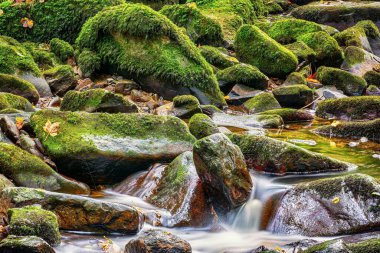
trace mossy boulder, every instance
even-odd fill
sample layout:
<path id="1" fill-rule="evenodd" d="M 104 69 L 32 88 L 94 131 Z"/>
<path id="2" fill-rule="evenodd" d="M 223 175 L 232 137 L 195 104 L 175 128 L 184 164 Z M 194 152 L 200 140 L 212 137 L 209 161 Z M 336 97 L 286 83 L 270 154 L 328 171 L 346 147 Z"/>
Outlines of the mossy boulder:
<path id="1" fill-rule="evenodd" d="M 17 186 L 23 186 L 33 188 L 39 188 L 54 191 L 75 194 L 89 194 L 89 189 L 87 185 L 65 178 L 56 172 L 38 157 L 31 154 L 14 145 L 1 142 L 0 145 L 0 169 L 1 173 L 12 179 Z"/>
<path id="2" fill-rule="evenodd" d="M 250 113 L 258 113 L 269 110 L 277 109 L 281 108 L 280 104 L 279 103 L 273 95 L 272 93 L 267 92 L 263 92 L 250 99 L 244 103 L 244 107 L 250 111 Z"/>
<path id="3" fill-rule="evenodd" d="M 192 116 L 197 113 L 201 113 L 202 111 L 200 104 L 197 98 L 191 95 L 184 95 L 180 96 L 177 96 L 173 98 L 173 111 L 174 115 L 180 118 L 189 118 Z"/>
<path id="4" fill-rule="evenodd" d="M 323 31 L 318 31 L 320 32 L 315 32 L 302 35 L 298 37 L 298 40 L 304 42 L 305 44 L 316 52 L 316 60 L 319 66 L 320 65 L 336 67 L 340 66 L 343 61 L 344 57 L 343 51 L 336 40 L 327 33 Z"/>
<path id="5" fill-rule="evenodd" d="M 192 134 L 198 139 L 200 139 L 211 135 L 220 132 L 217 126 L 212 120 L 211 118 L 204 114 L 200 113 L 198 113 L 191 117 L 189 123 L 189 129 Z"/>
<path id="6" fill-rule="evenodd" d="M 50 40 L 50 47 L 52 52 L 63 62 L 67 62 L 68 59 L 74 56 L 74 50 L 72 46 L 67 42 L 58 38 L 52 38 L 54 39 Z"/>
<path id="7" fill-rule="evenodd" d="M 221 88 L 223 92 L 228 94 L 230 92 L 234 85 L 238 84 L 242 84 L 249 87 L 257 89 L 264 90 L 268 88 L 269 78 L 265 75 L 257 68 L 251 65 L 245 64 L 237 64 L 233 66 L 219 71 L 218 71 L 216 75 L 218 81 Z"/>
<path id="8" fill-rule="evenodd" d="M 223 113 L 218 112 L 213 114 L 212 118 L 215 124 L 219 126 L 236 128 L 238 129 L 253 130 L 257 130 L 257 128 L 278 128 L 283 126 L 283 121 L 281 117 L 277 115 L 261 115 L 257 114 L 247 115 L 234 115 Z"/>
<path id="9" fill-rule="evenodd" d="M 359 97 L 351 97 L 335 99 L 331 99 L 325 100 L 319 103 L 316 110 L 316 116 L 324 118 L 329 118 L 354 120 L 373 119 L 380 118 L 380 97 L 376 96 L 361 96 Z"/>
<path id="10" fill-rule="evenodd" d="M 187 34 L 193 42 L 197 44 L 217 46 L 222 46 L 224 41 L 222 29 L 219 23 L 212 19 L 204 15 L 197 7 L 190 4 L 186 4 L 184 5 L 167 5 L 163 7 L 160 11 L 160 13 L 166 16 L 174 23 L 180 27 L 184 27 Z"/>
<path id="11" fill-rule="evenodd" d="M 35 87 L 31 83 L 24 80 L 16 76 L 5 74 L 0 74 L 0 92 L 5 92 L 14 94 L 25 98 L 29 100 L 30 103 L 36 104 L 39 100 L 39 94 Z"/>
<path id="12" fill-rule="evenodd" d="M 293 122 L 312 121 L 314 118 L 313 114 L 308 111 L 300 109 L 284 108 L 280 108 L 282 109 L 278 109 L 268 110 L 260 113 L 260 115 L 276 115 L 280 116 L 283 120 L 285 124 Z"/>
<path id="13" fill-rule="evenodd" d="M 0 92 L 0 110 L 9 109 L 13 109 L 25 111 L 29 112 L 34 111 L 32 104 L 26 99 L 22 97 L 8 93 L 4 92 Z"/>
<path id="14" fill-rule="evenodd" d="M 95 112 L 122 113 L 127 113 L 138 112 L 138 109 L 136 105 L 123 97 L 122 95 L 113 93 L 109 91 L 102 89 L 93 89 L 81 92 L 75 91 L 68 91 L 63 98 L 60 109 L 63 111 L 85 111 L 90 113 Z"/>
<path id="15" fill-rule="evenodd" d="M 22 253 L 26 252 L 31 253 L 55 253 L 55 251 L 47 242 L 40 238 L 35 236 L 15 236 L 11 235 L 1 241 L 0 244 L 0 252 L 3 253 L 11 252 L 18 253 Z"/>
<path id="16" fill-rule="evenodd" d="M 68 42 L 73 43 L 78 35 L 82 26 L 88 18 L 93 16 L 105 7 L 125 3 L 121 0 L 90 0 L 86 1 L 78 0 L 51 0 L 42 2 L 38 1 L 33 3 L 27 2 L 18 3 L 16 7 L 13 5 L 13 1 L 5 0 L 0 4 L 0 8 L 5 12 L 0 18 L 0 34 L 11 36 L 18 40 L 26 41 L 47 42 L 54 38 L 58 38 Z M 20 21 L 23 17 L 29 17 L 34 21 L 34 25 L 32 29 L 24 28 Z"/>
<path id="17" fill-rule="evenodd" d="M 286 85 L 298 85 L 300 84 L 307 85 L 307 81 L 303 74 L 299 72 L 294 72 L 289 75 L 288 76 L 283 84 Z"/>
<path id="18" fill-rule="evenodd" d="M 51 192 L 39 189 L 35 189 L 19 187 L 10 187 L 5 189 L 1 193 L 1 211 L 5 213 L 8 208 L 18 208 L 30 205 L 40 205 L 43 209 L 51 211 L 57 216 L 60 229 L 76 231 L 102 233 L 105 234 L 112 233 L 131 234 L 135 234 L 139 232 L 143 225 L 143 215 L 136 209 L 127 205 L 103 201 L 75 195 Z"/>
<path id="19" fill-rule="evenodd" d="M 303 42 L 301 41 L 297 41 L 291 44 L 285 45 L 285 47 L 291 51 L 291 52 L 297 56 L 299 62 L 307 61 L 310 62 L 310 63 L 315 61 L 316 59 L 316 52 Z"/>
<path id="20" fill-rule="evenodd" d="M 211 207 L 208 203 L 193 161 L 193 155 L 191 151 L 187 151 L 176 158 L 168 165 L 152 166 L 151 169 L 136 179 L 135 177 L 128 178 L 117 186 L 114 190 L 121 193 L 138 197 L 159 208 L 165 209 L 170 212 L 169 218 L 163 213 L 157 222 L 163 226 L 174 227 L 192 226 L 199 227 L 210 225 L 213 217 Z M 151 180 L 153 176 L 155 178 L 154 183 Z M 153 224 L 158 224 L 155 222 L 153 219 Z"/>
<path id="21" fill-rule="evenodd" d="M 194 94 L 203 104 L 214 104 L 220 106 L 225 105 L 225 100 L 219 89 L 216 79 L 210 66 L 201 55 L 199 51 L 184 32 L 163 15 L 141 4 L 125 4 L 113 7 L 100 12 L 85 23 L 77 40 L 80 52 L 88 54 L 88 50 L 94 52 L 101 60 L 101 69 L 137 80 L 141 83 L 144 89 L 151 90 L 169 100 L 177 95 L 188 94 Z M 89 69 L 83 69 L 80 63 L 81 70 L 85 73 L 89 73 Z M 79 59 L 83 58 L 80 53 Z"/>
<path id="22" fill-rule="evenodd" d="M 50 110 L 43 110 L 34 113 L 31 119 L 31 124 L 37 136 L 50 156 L 64 174 L 92 184 L 102 183 L 107 184 L 120 181 L 137 170 L 145 169 L 152 163 L 170 161 L 183 152 L 190 150 L 195 139 L 190 133 L 185 123 L 176 117 L 141 114 L 117 114 L 74 112 L 62 112 Z M 46 137 L 43 127 L 47 121 L 60 123 L 58 136 Z"/>
<path id="23" fill-rule="evenodd" d="M 337 125 L 321 126 L 312 131 L 318 134 L 331 137 L 350 138 L 356 139 L 360 139 L 361 137 L 365 137 L 375 142 L 380 142 L 380 135 L 379 131 L 380 127 L 380 119 L 376 119 L 374 120 L 365 121 L 361 121 L 355 122 L 356 121 L 346 122 L 341 122 Z"/>
<path id="24" fill-rule="evenodd" d="M 200 46 L 200 51 L 202 55 L 206 60 L 207 62 L 216 67 L 220 69 L 223 69 L 234 66 L 236 64 L 238 64 L 238 60 L 235 58 L 228 55 L 226 49 L 225 51 L 220 48 L 216 48 L 211 46 Z"/>
<path id="25" fill-rule="evenodd" d="M 221 213 L 226 213 L 226 212 L 242 205 L 248 200 L 253 189 L 253 183 L 242 154 L 240 148 L 232 143 L 224 134 L 219 133 L 200 139 L 194 144 L 193 153 L 195 166 L 207 196 L 215 208 Z"/>
<path id="26" fill-rule="evenodd" d="M 9 234 L 19 236 L 35 236 L 39 237 L 43 239 L 51 245 L 55 246 L 59 245 L 61 241 L 58 222 L 57 217 L 53 212 L 46 210 L 41 209 L 41 207 L 35 206 L 26 206 L 21 208 L 13 208 L 9 209 L 7 213 L 9 222 Z"/>
<path id="27" fill-rule="evenodd" d="M 316 79 L 324 85 L 331 86 L 335 86 L 337 89 L 342 90 L 345 95 L 352 96 L 358 96 L 362 95 L 365 91 L 367 85 L 366 81 L 362 78 L 354 75 L 346 71 L 335 68 L 327 67 L 320 67 L 317 71 Z"/>
<path id="28" fill-rule="evenodd" d="M 307 183 L 301 183 L 294 188 L 286 191 L 281 200 L 270 224 L 269 229 L 276 233 L 295 234 L 299 234 L 307 236 L 335 236 L 343 234 L 357 233 L 368 231 L 379 226 L 380 222 L 380 198 L 376 195 L 380 190 L 380 183 L 375 179 L 366 175 L 357 173 L 340 177 L 317 180 Z"/>
<path id="29" fill-rule="evenodd" d="M 101 60 L 100 56 L 96 53 L 92 51 L 88 50 L 83 50 L 78 57 L 78 65 L 80 68 L 81 72 L 84 77 L 90 77 L 95 74 L 96 71 L 100 70 L 101 66 Z"/>
<path id="30" fill-rule="evenodd" d="M 252 25 L 243 25 L 238 31 L 235 40 L 235 46 L 237 58 L 242 62 L 250 64 L 257 67 L 265 74 L 271 77 L 283 77 L 295 70 L 298 64 L 298 58 L 289 50 L 271 38 L 257 27 Z"/>
<path id="31" fill-rule="evenodd" d="M 341 69 L 343 69 L 357 76 L 362 77 L 369 71 L 371 71 L 378 68 L 380 61 L 380 57 L 377 56 L 361 48 L 353 46 L 350 46 L 345 49 L 345 59 L 341 66 Z"/>
<path id="32" fill-rule="evenodd" d="M 308 86 L 300 84 L 296 85 L 282 86 L 273 90 L 273 94 L 274 96 L 280 104 L 280 105 L 284 107 L 299 108 L 303 107 L 309 104 L 313 101 L 313 92 Z"/>
<path id="33" fill-rule="evenodd" d="M 77 80 L 76 80 L 73 68 L 69 65 L 58 65 L 54 67 L 46 70 L 43 73 L 44 78 L 46 79 L 49 86 L 53 94 L 62 97 L 66 94 L 67 91 L 75 89 L 75 88 L 78 84 Z"/>
<path id="34" fill-rule="evenodd" d="M 371 70 L 371 71 L 366 72 L 364 76 L 363 77 L 366 81 L 368 85 L 368 86 L 373 85 L 377 87 L 380 87 L 380 72 L 375 71 Z"/>

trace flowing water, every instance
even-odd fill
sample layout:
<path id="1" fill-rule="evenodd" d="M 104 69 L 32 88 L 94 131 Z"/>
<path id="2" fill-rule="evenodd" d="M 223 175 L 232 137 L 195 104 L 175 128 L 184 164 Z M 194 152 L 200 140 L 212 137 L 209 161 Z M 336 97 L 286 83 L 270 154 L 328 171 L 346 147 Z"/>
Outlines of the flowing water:
<path id="1" fill-rule="evenodd" d="M 181 237 L 190 243 L 195 253 L 238 253 L 248 252 L 264 244 L 268 248 L 279 248 L 292 253 L 294 249 L 286 244 L 305 239 L 301 236 L 276 235 L 264 230 L 270 219 L 270 215 L 273 208 L 271 200 L 275 196 L 280 196 L 283 191 L 297 183 L 337 174 L 324 174 L 304 176 L 271 177 L 263 175 L 252 174 L 255 187 L 250 199 L 244 206 L 229 215 L 222 225 L 222 229 L 215 231 L 209 229 L 181 228 L 161 228 Z M 360 140 L 347 140 L 322 137 L 314 134 L 310 131 L 318 125 L 329 123 L 325 121 L 315 121 L 311 123 L 289 125 L 280 130 L 276 129 L 268 131 L 268 136 L 289 142 L 312 151 L 317 152 L 357 165 L 357 169 L 346 173 L 365 173 L 380 179 L 380 145 L 364 139 Z M 102 252 L 98 242 L 104 238 L 95 235 L 63 233 L 63 243 L 56 250 L 61 253 Z M 165 210 L 160 210 L 138 198 L 117 193 L 111 190 L 105 190 L 101 198 L 107 201 L 122 203 L 137 207 L 147 213 L 159 211 L 164 214 Z M 112 236 L 113 246 L 108 253 L 123 252 L 124 245 L 136 236 Z M 144 229 L 152 228 L 152 226 L 145 224 Z M 312 238 L 316 240 L 325 240 L 328 238 Z"/>

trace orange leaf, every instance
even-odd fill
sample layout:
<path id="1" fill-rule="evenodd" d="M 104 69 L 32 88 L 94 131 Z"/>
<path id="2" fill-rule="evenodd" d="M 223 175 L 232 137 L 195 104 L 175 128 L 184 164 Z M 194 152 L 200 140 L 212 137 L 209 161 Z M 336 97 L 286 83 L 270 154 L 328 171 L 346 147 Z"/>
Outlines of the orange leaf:
<path id="1" fill-rule="evenodd" d="M 16 117 L 16 126 L 18 130 L 21 130 L 23 128 L 24 124 L 25 123 L 23 118 L 21 117 Z"/>

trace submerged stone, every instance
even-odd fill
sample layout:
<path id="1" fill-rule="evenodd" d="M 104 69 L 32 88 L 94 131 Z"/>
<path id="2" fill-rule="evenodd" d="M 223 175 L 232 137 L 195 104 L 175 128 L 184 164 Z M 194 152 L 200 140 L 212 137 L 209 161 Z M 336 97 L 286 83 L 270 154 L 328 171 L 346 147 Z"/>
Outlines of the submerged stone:
<path id="1" fill-rule="evenodd" d="M 212 119 L 216 125 L 220 126 L 229 127 L 239 128 L 241 129 L 252 130 L 256 128 L 277 128 L 283 125 L 283 121 L 281 117 L 277 115 L 232 115 L 224 113 L 215 113 L 212 115 Z"/>

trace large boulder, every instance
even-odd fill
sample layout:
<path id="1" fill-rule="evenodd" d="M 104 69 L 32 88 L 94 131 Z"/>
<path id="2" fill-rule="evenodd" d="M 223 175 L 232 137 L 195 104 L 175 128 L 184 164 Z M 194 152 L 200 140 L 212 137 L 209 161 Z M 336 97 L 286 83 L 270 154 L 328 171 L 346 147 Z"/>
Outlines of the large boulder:
<path id="1" fill-rule="evenodd" d="M 4 92 L 0 92 L 0 110 L 9 109 L 13 109 L 20 110 L 28 112 L 30 112 L 34 111 L 32 104 L 26 99 L 17 95 L 16 95 L 9 93 Z"/>
<path id="2" fill-rule="evenodd" d="M 297 185 L 296 187 L 285 192 L 273 217 L 269 229 L 275 233 L 298 234 L 309 236 L 330 236 L 367 231 L 380 226 L 380 198 L 376 193 L 380 193 L 380 185 L 377 180 L 369 176 L 361 174 L 353 174 L 334 178 L 323 179 Z"/>
<path id="3" fill-rule="evenodd" d="M 237 58 L 242 62 L 250 64 L 257 67 L 265 74 L 271 77 L 283 77 L 292 72 L 295 71 L 298 64 L 298 58 L 289 50 L 271 38 L 257 27 L 252 25 L 243 25 L 238 31 L 235 40 L 235 46 Z"/>
<path id="4" fill-rule="evenodd" d="M 86 22 L 76 42 L 79 47 L 79 65 L 84 73 L 90 72 L 85 66 L 92 66 L 91 61 L 101 59 L 100 69 L 106 71 L 119 74 L 139 81 L 144 89 L 157 93 L 166 99 L 170 99 L 177 95 L 184 94 L 193 94 L 204 104 L 214 104 L 219 106 L 226 105 L 223 95 L 220 91 L 216 79 L 210 66 L 201 55 L 197 48 L 184 32 L 163 15 L 143 5 L 137 4 L 124 4 L 112 7 L 100 12 Z M 81 53 L 88 54 L 89 49 L 98 57 L 82 59 Z"/>
<path id="5" fill-rule="evenodd" d="M 91 184 L 110 184 L 120 181 L 138 170 L 146 169 L 152 163 L 170 161 L 180 154 L 191 149 L 195 139 L 190 133 L 185 123 L 177 118 L 169 116 L 158 116 L 143 114 L 117 114 L 74 112 L 63 112 L 48 110 L 42 110 L 32 115 L 31 124 L 37 136 L 45 148 L 47 153 L 57 165 L 61 172 L 66 175 Z M 48 119 L 52 124 L 59 122 L 58 136 L 48 136 L 43 129 Z"/>
<path id="6" fill-rule="evenodd" d="M 12 180 L 17 186 L 21 186 L 33 188 L 38 188 L 53 191 L 75 194 L 89 194 L 90 192 L 89 187 L 85 184 L 68 179 L 59 174 L 38 157 L 29 153 L 14 145 L 0 142 L 0 172 Z"/>
<path id="7" fill-rule="evenodd" d="M 57 216 L 60 229 L 75 231 L 79 231 L 101 233 L 111 233 L 134 234 L 138 233 L 143 224 L 143 215 L 137 209 L 121 204 L 106 202 L 99 200 L 68 194 L 51 192 L 39 189 L 35 189 L 19 187 L 10 187 L 3 190 L 0 195 L 1 197 L 1 211 L 5 213 L 8 208 L 17 208 L 36 204 L 40 205 L 43 209 L 51 211 Z"/>
<path id="8" fill-rule="evenodd" d="M 292 144 L 270 138 L 265 136 L 243 135 L 234 134 L 229 136 L 231 140 L 235 145 L 239 146 L 245 158 L 248 168 L 257 171 L 270 174 L 282 176 L 282 175 L 301 174 L 311 174 L 329 172 L 346 171 L 349 166 L 345 163 L 325 156 L 317 153 L 312 152 Z"/>
<path id="9" fill-rule="evenodd" d="M 249 198 L 251 194 L 253 186 L 252 180 L 239 147 L 233 144 L 224 134 L 218 133 L 199 140 L 194 144 L 193 152 L 196 169 L 206 193 L 207 196 L 219 212 L 224 213 L 244 204 Z"/>
<path id="10" fill-rule="evenodd" d="M 166 217 L 162 214 L 159 218 L 159 223 L 165 226 L 173 227 L 186 226 L 194 226 L 199 227 L 209 225 L 213 218 L 211 208 L 208 203 L 193 161 L 193 156 L 192 152 L 188 151 L 180 155 L 167 166 L 154 166 L 147 172 L 137 178 L 128 178 L 117 186 L 115 189 L 118 192 L 138 197 L 159 208 L 167 210 L 171 213 L 170 217 Z"/>
<path id="11" fill-rule="evenodd" d="M 341 66 L 341 69 L 343 69 L 349 72 L 354 75 L 364 78 L 366 73 L 370 71 L 372 71 L 378 67 L 380 62 L 380 58 L 373 54 L 368 52 L 365 50 L 361 48 L 353 46 L 350 46 L 345 49 L 345 59 Z"/>
<path id="12" fill-rule="evenodd" d="M 189 129 L 192 134 L 198 139 L 201 139 L 210 135 L 217 133 L 221 132 L 220 131 L 216 125 L 210 117 L 205 114 L 198 113 L 191 117 L 189 121 Z"/>
<path id="13" fill-rule="evenodd" d="M 312 103 L 313 99 L 313 90 L 308 87 L 308 86 L 300 84 L 295 85 L 281 86 L 273 90 L 273 94 L 275 98 L 279 103 L 282 107 L 300 108 L 304 107 Z"/>
<path id="14" fill-rule="evenodd" d="M 16 76 L 14 76 L 6 74 L 0 74 L 0 92 L 5 92 L 14 94 L 23 97 L 27 99 L 32 103 L 35 104 L 38 102 L 39 98 L 39 94 L 35 87 L 30 83 Z"/>
<path id="15" fill-rule="evenodd" d="M 281 108 L 281 106 L 272 93 L 267 92 L 263 92 L 246 101 L 244 104 L 244 107 L 249 110 L 250 113 L 258 113 L 270 110 L 277 109 Z"/>
<path id="16" fill-rule="evenodd" d="M 55 251 L 47 242 L 40 238 L 35 236 L 15 236 L 11 235 L 1 241 L 0 244 L 0 253 L 55 253 Z"/>

